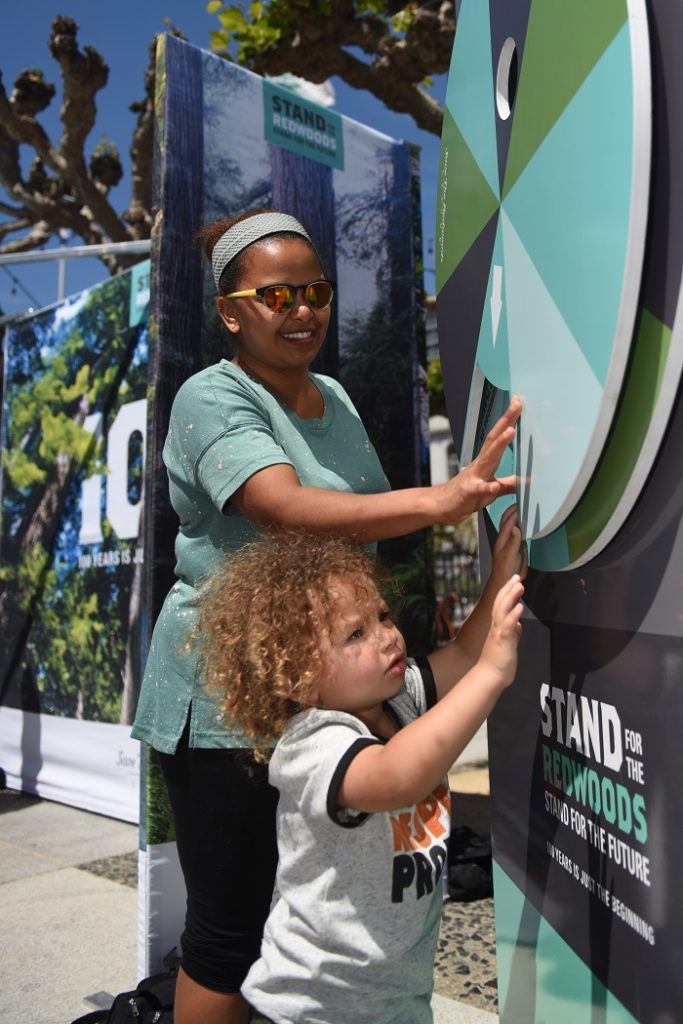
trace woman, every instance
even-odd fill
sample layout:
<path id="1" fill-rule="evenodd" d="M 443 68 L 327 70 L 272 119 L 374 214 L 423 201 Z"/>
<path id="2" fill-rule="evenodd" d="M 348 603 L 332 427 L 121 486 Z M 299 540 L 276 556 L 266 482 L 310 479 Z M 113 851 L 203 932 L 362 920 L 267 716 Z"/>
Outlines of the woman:
<path id="1" fill-rule="evenodd" d="M 514 478 L 492 479 L 504 449 L 511 442 L 521 405 L 516 398 L 488 436 L 477 459 L 448 484 L 392 492 L 353 405 L 337 381 L 308 371 L 327 334 L 334 285 L 326 276 L 314 244 L 299 220 L 273 211 L 260 211 L 212 224 L 202 232 L 218 293 L 217 310 L 231 338 L 234 356 L 194 375 L 181 387 L 174 403 L 164 452 L 172 503 L 181 520 L 176 547 L 178 581 L 169 593 L 156 624 L 132 735 L 151 744 L 159 753 L 174 815 L 179 856 L 189 896 L 174 1014 L 176 1024 L 247 1024 L 249 1010 L 238 990 L 259 950 L 262 928 L 268 912 L 277 857 L 275 837 L 275 791 L 268 786 L 263 769 L 245 769 L 247 740 L 221 716 L 217 699 L 205 691 L 190 638 L 197 616 L 197 583 L 220 560 L 267 527 L 285 527 L 347 536 L 367 544 L 439 523 L 456 523 L 514 488 Z"/>

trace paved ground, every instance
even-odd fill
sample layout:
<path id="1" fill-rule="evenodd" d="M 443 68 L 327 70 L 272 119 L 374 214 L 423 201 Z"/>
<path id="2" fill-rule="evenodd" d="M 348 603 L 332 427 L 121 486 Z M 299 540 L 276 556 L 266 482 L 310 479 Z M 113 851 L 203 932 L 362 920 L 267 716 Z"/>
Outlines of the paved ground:
<path id="1" fill-rule="evenodd" d="M 497 1023 L 498 1001 L 494 906 L 492 897 L 471 902 L 449 901 L 445 902 L 435 965 L 435 992 L 488 1013 L 483 1019 L 492 1024 Z M 478 767 L 468 764 L 450 774 L 450 787 L 453 794 L 453 825 L 467 825 L 480 836 L 487 836 L 490 831 L 489 783 L 486 761 Z"/>
<path id="2" fill-rule="evenodd" d="M 98 1004 L 97 992 L 113 994 L 134 986 L 136 965 L 136 889 L 83 870 L 77 865 L 105 858 L 135 857 L 138 827 L 2 789 L 0 799 L 0 1021 L 10 1024 L 65 1024 L 98 1005 L 108 1005 L 112 999 L 105 995 Z"/>
<path id="3" fill-rule="evenodd" d="M 100 1005 L 109 1005 L 114 995 L 136 984 L 137 826 L 7 790 L 0 790 L 0 1020 L 5 1024 L 65 1024 Z M 434 1024 L 498 1024 L 492 899 L 471 903 L 446 903 L 435 973 Z M 471 766 L 450 776 L 456 795 L 456 819 L 478 831 L 488 828 L 488 775 L 485 767 L 473 770 Z"/>

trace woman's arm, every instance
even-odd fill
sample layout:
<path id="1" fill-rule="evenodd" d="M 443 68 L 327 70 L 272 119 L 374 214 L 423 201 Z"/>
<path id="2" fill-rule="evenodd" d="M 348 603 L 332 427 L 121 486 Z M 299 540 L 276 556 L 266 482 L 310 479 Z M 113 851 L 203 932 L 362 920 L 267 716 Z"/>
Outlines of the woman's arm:
<path id="1" fill-rule="evenodd" d="M 491 627 L 477 663 L 444 698 L 421 717 L 399 731 L 384 745 L 372 745 L 360 751 L 349 764 L 339 791 L 339 805 L 360 811 L 371 812 L 395 810 L 423 799 L 446 773 L 493 708 L 502 691 L 512 682 L 516 671 L 517 651 L 521 630 L 523 584 L 516 574 L 501 589 L 494 602 Z"/>
<path id="2" fill-rule="evenodd" d="M 293 467 L 283 464 L 270 466 L 254 474 L 236 491 L 231 500 L 241 513 L 264 529 L 274 526 L 347 536 L 365 543 L 401 535 L 430 525 L 458 523 L 502 495 L 515 492 L 515 477 L 494 478 L 504 450 L 514 438 L 514 426 L 521 411 L 521 401 L 514 397 L 505 413 L 493 427 L 474 461 L 447 483 L 431 487 L 409 488 L 378 494 L 362 495 L 301 485 Z"/>

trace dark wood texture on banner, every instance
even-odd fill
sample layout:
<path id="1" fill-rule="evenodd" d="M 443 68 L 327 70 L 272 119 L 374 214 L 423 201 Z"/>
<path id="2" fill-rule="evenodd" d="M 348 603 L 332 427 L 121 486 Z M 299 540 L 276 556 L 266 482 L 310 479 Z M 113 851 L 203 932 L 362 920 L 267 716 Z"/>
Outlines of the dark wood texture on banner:
<path id="1" fill-rule="evenodd" d="M 290 214 L 300 219 L 312 238 L 320 255 L 325 273 L 333 277 L 336 264 L 334 193 L 332 168 L 322 163 L 297 154 L 277 145 L 270 144 L 273 208 Z M 338 311 L 338 294 L 332 305 L 332 313 L 325 343 L 312 365 L 314 371 L 336 377 L 339 372 Z"/>
<path id="2" fill-rule="evenodd" d="M 396 143 L 392 148 L 392 184 L 386 195 L 387 247 L 386 290 L 381 305 L 375 312 L 374 330 L 368 334 L 368 384 L 361 391 L 342 370 L 342 382 L 347 386 L 376 447 L 393 488 L 421 486 L 425 481 L 422 453 L 420 385 L 420 356 L 417 327 L 420 319 L 418 300 L 421 296 L 421 286 L 416 280 L 415 252 L 412 244 L 415 228 L 414 207 L 420 200 L 412 165 L 413 157 L 406 145 Z M 430 530 L 422 531 L 382 542 L 378 552 L 399 577 L 409 600 L 400 622 L 409 650 L 415 653 L 427 651 L 433 646 L 434 596 L 430 554 Z M 418 233 L 415 245 L 422 241 Z"/>
<path id="3" fill-rule="evenodd" d="M 192 246 L 192 238 L 201 225 L 203 202 L 203 136 L 201 51 L 166 34 L 157 59 L 157 109 L 163 111 L 156 125 L 154 179 L 155 185 L 150 330 L 148 443 L 147 447 L 145 520 L 144 525 L 145 575 L 143 607 L 146 618 L 143 643 L 147 651 L 155 620 L 173 580 L 174 544 L 178 523 L 169 501 L 167 475 L 161 458 L 172 403 L 180 385 L 201 367 L 202 266 L 199 251 Z"/>

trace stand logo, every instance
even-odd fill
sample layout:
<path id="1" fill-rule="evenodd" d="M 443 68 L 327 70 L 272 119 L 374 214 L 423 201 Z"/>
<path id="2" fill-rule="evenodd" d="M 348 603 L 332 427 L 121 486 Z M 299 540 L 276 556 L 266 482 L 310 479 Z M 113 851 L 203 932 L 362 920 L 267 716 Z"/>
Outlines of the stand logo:
<path id="1" fill-rule="evenodd" d="M 151 263 L 149 259 L 133 266 L 131 273 L 131 284 L 129 314 L 129 327 L 136 326 L 143 318 L 147 312 L 150 296 Z"/>
<path id="2" fill-rule="evenodd" d="M 344 170 L 343 130 L 341 117 L 321 106 L 305 100 L 291 91 L 280 88 L 265 79 L 263 86 L 264 114 L 264 133 L 267 141 L 340 170 Z"/>

